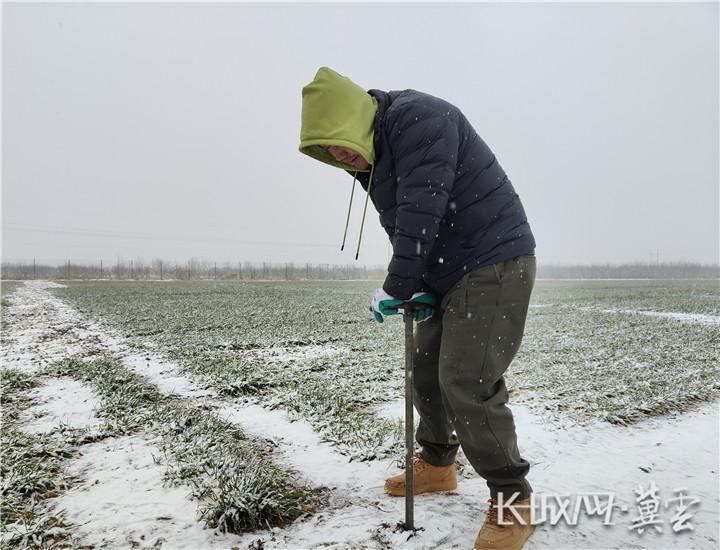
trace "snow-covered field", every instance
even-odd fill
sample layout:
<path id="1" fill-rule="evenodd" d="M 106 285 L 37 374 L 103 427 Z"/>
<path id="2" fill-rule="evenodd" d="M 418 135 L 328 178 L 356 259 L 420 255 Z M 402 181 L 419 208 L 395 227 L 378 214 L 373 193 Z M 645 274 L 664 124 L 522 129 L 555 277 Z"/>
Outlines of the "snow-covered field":
<path id="1" fill-rule="evenodd" d="M 54 283 L 39 281 L 26 283 L 10 294 L 3 310 L 2 366 L 38 375 L 41 385 L 27 393 L 33 403 L 22 411 L 17 425 L 29 433 L 44 433 L 62 425 L 96 430 L 105 421 L 95 414 L 100 398 L 91 388 L 72 378 L 44 376 L 42 368 L 71 355 L 90 360 L 102 353 L 115 354 L 126 368 L 140 375 L 164 395 L 175 395 L 241 427 L 246 434 L 265 444 L 270 460 L 311 486 L 328 488 L 329 502 L 287 526 L 241 534 L 221 533 L 205 527 L 197 518 L 197 506 L 189 487 L 166 484 L 153 430 L 101 439 L 81 445 L 79 455 L 63 460 L 63 467 L 76 480 L 72 487 L 40 503 L 65 519 L 75 543 L 98 547 L 193 548 L 470 548 L 485 515 L 488 493 L 484 481 L 471 471 L 464 472 L 454 493 L 416 496 L 416 525 L 423 528 L 413 536 L 393 528 L 404 516 L 404 501 L 383 494 L 383 479 L 399 472 L 391 455 L 358 462 L 321 434 L 314 423 L 279 408 L 271 410 L 261 402 L 230 396 L 184 371 L 158 344 L 150 342 L 142 349 L 100 318 L 89 318 L 51 292 Z M 718 401 L 695 404 L 685 412 L 653 417 L 625 426 L 594 420 L 585 424 L 546 418 L 537 409 L 511 400 L 521 452 L 531 463 L 529 479 L 537 495 L 570 497 L 572 510 L 582 493 L 614 493 L 618 508 L 610 518 L 616 525 L 604 526 L 600 517 L 581 516 L 577 526 L 541 524 L 525 548 L 714 548 L 718 547 Z M 681 489 L 700 502 L 689 507 L 692 529 L 675 533 L 672 528 L 673 503 L 659 509 L 662 533 L 649 526 L 643 534 L 630 527 L 640 512 L 634 490 L 655 483 L 663 504 Z M 348 350 L 340 343 L 322 345 L 270 347 L 254 351 L 270 365 L 291 364 L 308 357 L 330 360 Z M 377 418 L 400 419 L 403 413 L 402 400 L 372 406 Z M 678 322 L 716 326 L 718 317 L 707 314 L 664 316 Z M 522 401 L 533 401 L 533 393 L 525 390 Z M 612 308 L 611 315 L 621 315 L 619 308 Z"/>

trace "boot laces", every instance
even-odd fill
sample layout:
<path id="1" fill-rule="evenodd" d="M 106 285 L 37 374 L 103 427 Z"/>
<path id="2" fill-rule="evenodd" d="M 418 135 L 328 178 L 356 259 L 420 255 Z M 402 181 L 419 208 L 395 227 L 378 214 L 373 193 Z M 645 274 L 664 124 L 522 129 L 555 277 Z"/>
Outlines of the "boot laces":
<path id="1" fill-rule="evenodd" d="M 430 464 L 426 462 L 420 453 L 416 452 L 413 458 L 413 472 L 418 472 L 423 470 L 427 468 Z"/>
<path id="2" fill-rule="evenodd" d="M 488 500 L 489 505 L 489 509 L 487 514 L 486 523 L 495 528 L 501 529 L 510 526 L 508 525 L 498 524 L 498 504 L 497 499 L 493 497 Z M 515 521 L 512 511 L 507 507 L 503 507 L 503 522 Z"/>

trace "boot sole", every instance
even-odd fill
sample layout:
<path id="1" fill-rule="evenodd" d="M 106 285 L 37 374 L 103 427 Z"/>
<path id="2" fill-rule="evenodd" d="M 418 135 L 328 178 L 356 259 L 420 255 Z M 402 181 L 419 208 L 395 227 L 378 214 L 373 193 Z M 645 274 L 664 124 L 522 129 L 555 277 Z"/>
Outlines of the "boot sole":
<path id="1" fill-rule="evenodd" d="M 509 547 L 505 550 L 522 550 L 522 549 L 527 541 L 536 529 L 536 525 L 531 525 L 531 529 L 527 532 L 525 538 L 517 544 L 511 547 Z M 473 550 L 484 550 L 483 546 L 482 548 L 474 545 Z"/>
<path id="2" fill-rule="evenodd" d="M 416 495 L 431 492 L 447 492 L 455 490 L 457 487 L 457 482 L 453 485 L 443 484 L 434 484 L 428 485 L 422 488 L 414 488 L 414 495 Z M 397 488 L 389 487 L 385 486 L 385 492 L 391 496 L 404 497 L 406 493 L 405 487 Z"/>

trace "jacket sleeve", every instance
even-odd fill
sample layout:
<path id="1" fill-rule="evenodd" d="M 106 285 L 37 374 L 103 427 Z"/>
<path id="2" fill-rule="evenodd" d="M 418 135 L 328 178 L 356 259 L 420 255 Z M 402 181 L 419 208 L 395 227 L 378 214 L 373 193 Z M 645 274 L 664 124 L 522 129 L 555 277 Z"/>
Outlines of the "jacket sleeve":
<path id="1" fill-rule="evenodd" d="M 383 288 L 389 294 L 400 299 L 409 299 L 413 293 L 425 289 L 422 277 L 426 269 L 427 259 L 439 230 L 439 225 L 445 213 L 455 176 L 459 144 L 459 133 L 457 123 L 451 113 L 405 106 L 401 112 L 396 113 L 388 128 L 388 140 L 395 164 L 397 183 L 397 203 L 395 232 L 392 238 L 393 254 Z"/>

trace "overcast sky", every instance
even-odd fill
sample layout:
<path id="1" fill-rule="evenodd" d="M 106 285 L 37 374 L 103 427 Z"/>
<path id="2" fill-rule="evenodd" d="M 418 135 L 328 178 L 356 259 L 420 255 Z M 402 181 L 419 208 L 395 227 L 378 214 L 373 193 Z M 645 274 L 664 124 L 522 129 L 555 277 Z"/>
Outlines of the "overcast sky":
<path id="1" fill-rule="evenodd" d="M 361 214 L 361 194 L 357 193 L 345 252 L 339 252 L 352 176 L 298 153 L 302 88 L 324 64 L 368 89 L 417 89 L 457 104 L 492 149 L 520 195 L 536 238 L 539 263 L 645 262 L 658 249 L 661 261 L 694 260 L 717 263 L 719 246 L 718 137 L 718 3 L 701 4 L 159 4 L 3 4 L 2 259 L 82 260 L 152 258 L 352 263 Z M 358 263 L 379 264 L 388 262 L 388 240 L 370 203 Z"/>

